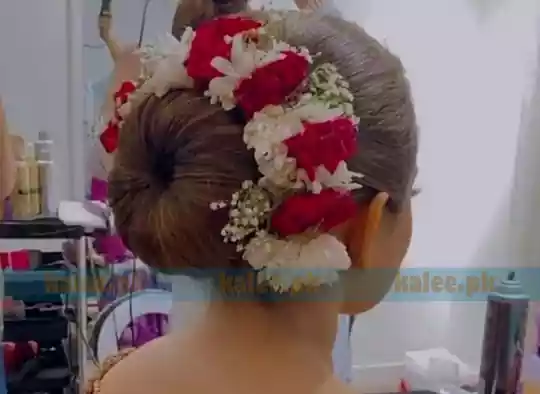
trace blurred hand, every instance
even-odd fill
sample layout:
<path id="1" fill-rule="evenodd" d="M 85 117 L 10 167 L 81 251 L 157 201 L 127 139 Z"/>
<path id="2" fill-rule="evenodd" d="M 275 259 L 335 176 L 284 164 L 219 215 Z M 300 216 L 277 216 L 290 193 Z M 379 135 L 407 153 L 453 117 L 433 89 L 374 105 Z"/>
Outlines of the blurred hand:
<path id="1" fill-rule="evenodd" d="M 121 80 L 121 82 L 128 80 L 138 80 L 141 74 L 141 57 L 139 53 L 137 53 L 137 45 L 133 44 L 132 45 L 124 46 L 120 48 L 119 52 L 115 61 L 115 65 L 114 69 L 115 77 L 118 76 Z"/>
<path id="2" fill-rule="evenodd" d="M 137 81 L 141 75 L 142 69 L 141 57 L 136 51 L 137 47 L 136 45 L 132 45 L 121 48 L 116 59 L 112 77 L 107 93 L 106 100 L 102 109 L 101 114 L 107 121 L 111 118 L 114 113 L 115 107 L 114 99 L 113 98 L 115 93 L 125 81 Z"/>
<path id="3" fill-rule="evenodd" d="M 105 14 L 100 14 L 98 21 L 98 26 L 100 37 L 104 42 L 108 42 L 110 38 L 110 34 L 112 25 L 112 15 L 109 13 L 103 13 Z"/>
<path id="4" fill-rule="evenodd" d="M 321 7 L 325 0 L 295 0 L 295 3 L 300 11 L 314 11 Z"/>

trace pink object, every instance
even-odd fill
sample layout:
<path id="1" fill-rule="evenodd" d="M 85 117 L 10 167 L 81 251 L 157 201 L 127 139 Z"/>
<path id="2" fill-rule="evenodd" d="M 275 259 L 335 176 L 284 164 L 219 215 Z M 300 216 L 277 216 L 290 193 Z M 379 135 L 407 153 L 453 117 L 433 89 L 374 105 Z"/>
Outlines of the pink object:
<path id="1" fill-rule="evenodd" d="M 90 199 L 95 201 L 106 202 L 107 198 L 108 190 L 108 181 L 104 180 L 94 177 L 92 177 L 90 191 Z"/>
<path id="2" fill-rule="evenodd" d="M 0 265 L 3 270 L 4 270 L 10 267 L 10 257 L 9 252 L 1 252 L 0 255 Z"/>
<path id="3" fill-rule="evenodd" d="M 94 246 L 97 253 L 103 255 L 107 263 L 114 263 L 123 260 L 129 253 L 119 236 L 111 235 L 106 235 L 104 236 L 100 235 L 96 237 Z M 108 181 L 93 177 L 91 181 L 90 194 L 90 199 L 94 201 L 107 202 L 108 185 Z"/>
<path id="4" fill-rule="evenodd" d="M 31 269 L 30 264 L 30 253 L 26 250 L 18 250 L 20 251 L 4 252 L 0 253 L 0 265 L 2 269 L 11 269 L 15 271 L 25 271 Z"/>
<path id="5" fill-rule="evenodd" d="M 411 389 L 409 384 L 405 379 L 401 379 L 400 382 L 398 389 L 398 392 L 402 394 L 409 393 L 411 392 Z"/>
<path id="6" fill-rule="evenodd" d="M 97 253 L 103 255 L 106 263 L 113 263 L 123 261 L 125 257 L 129 254 L 120 237 L 115 235 L 107 235 L 103 236 L 99 235 L 101 236 L 96 236 L 94 246 Z"/>
<path id="7" fill-rule="evenodd" d="M 14 251 L 10 253 L 10 265 L 12 270 L 17 271 L 25 271 L 30 270 L 30 253 L 26 250 L 22 250 L 18 251 Z"/>

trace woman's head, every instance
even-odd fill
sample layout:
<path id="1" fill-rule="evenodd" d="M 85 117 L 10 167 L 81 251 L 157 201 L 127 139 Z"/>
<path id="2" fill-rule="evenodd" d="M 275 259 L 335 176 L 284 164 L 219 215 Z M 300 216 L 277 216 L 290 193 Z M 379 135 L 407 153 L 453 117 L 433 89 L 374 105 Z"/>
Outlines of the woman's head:
<path id="1" fill-rule="evenodd" d="M 152 266 L 167 269 L 197 268 L 202 269 L 241 267 L 248 266 L 234 245 L 223 242 L 222 231 L 228 220 L 227 212 L 209 210 L 212 202 L 229 200 L 245 180 L 257 180 L 260 176 L 252 151 L 247 149 L 243 138 L 245 122 L 237 113 L 227 112 L 196 90 L 172 90 L 162 97 L 149 97 L 124 121 L 109 190 L 118 230 L 131 250 Z M 349 84 L 353 98 L 354 114 L 360 118 L 357 137 L 358 151 L 347 163 L 349 170 L 363 174 L 360 182 L 364 187 L 353 193 L 359 209 L 348 221 L 330 231 L 346 246 L 354 268 L 398 268 L 409 243 L 410 231 L 410 198 L 416 170 L 417 135 L 414 111 L 406 78 L 400 61 L 359 27 L 339 19 L 299 13 L 287 13 L 268 27 L 275 37 L 297 47 L 304 47 L 317 56 L 314 64 L 332 63 Z M 394 276 L 377 277 L 377 296 L 356 291 L 358 282 L 367 278 L 345 274 L 343 281 L 354 299 L 348 305 L 348 312 L 355 313 L 372 306 L 387 290 Z M 364 296 L 370 297 L 368 301 L 357 299 Z M 206 18 L 215 14 L 204 14 Z"/>
<path id="2" fill-rule="evenodd" d="M 248 7 L 249 0 L 217 0 L 213 1 L 205 0 L 180 0 L 177 7 L 173 20 L 172 29 L 172 34 L 179 39 L 184 31 L 189 26 L 195 28 L 201 23 L 216 16 L 234 14 L 246 11 Z"/>

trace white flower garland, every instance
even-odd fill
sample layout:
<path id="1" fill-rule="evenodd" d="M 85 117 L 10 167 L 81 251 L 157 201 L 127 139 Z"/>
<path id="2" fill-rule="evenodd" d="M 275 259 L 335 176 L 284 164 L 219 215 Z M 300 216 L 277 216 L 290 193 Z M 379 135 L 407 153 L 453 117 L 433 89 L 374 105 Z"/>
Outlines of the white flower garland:
<path id="1" fill-rule="evenodd" d="M 308 191 L 318 194 L 324 189 L 351 190 L 361 187 L 355 180 L 362 176 L 348 170 L 346 162 L 342 161 L 333 173 L 322 166 L 316 169 L 314 181 L 310 180 L 303 169 L 297 168 L 295 159 L 287 156 L 286 140 L 303 132 L 305 123 L 320 123 L 346 116 L 357 125 L 358 119 L 354 116 L 352 95 L 346 82 L 332 64 L 322 64 L 309 74 L 309 90 L 299 97 L 294 105 L 267 106 L 253 116 L 244 128 L 244 140 L 248 149 L 252 149 L 262 177 L 256 185 L 251 181 L 244 182 L 241 189 L 232 196 L 231 201 L 211 203 L 210 209 L 215 210 L 229 208 L 229 223 L 223 228 L 222 235 L 225 242 L 235 243 L 246 261 L 259 272 L 259 279 L 267 282 L 277 291 L 295 290 L 303 286 L 316 286 L 337 281 L 337 271 L 349 269 L 351 262 L 345 246 L 333 235 L 312 233 L 295 235 L 282 240 L 269 232 L 268 225 L 273 210 L 281 201 L 282 196 L 293 191 Z M 215 57 L 211 65 L 223 75 L 211 81 L 205 94 L 214 103 L 220 103 L 225 110 L 232 110 L 236 105 L 234 92 L 241 81 L 249 78 L 257 69 L 283 58 L 285 51 L 292 51 L 303 56 L 311 63 L 312 59 L 308 51 L 268 37 L 269 47 L 261 48 L 242 33 L 232 37 L 225 37 L 226 42 L 232 43 L 231 59 Z M 130 110 L 133 102 L 151 94 L 161 97 L 173 88 L 193 88 L 193 81 L 188 75 L 184 64 L 188 58 L 196 32 L 187 28 L 180 41 L 169 35 L 156 46 L 143 50 L 144 66 L 146 81 L 123 109 L 124 114 Z M 266 34 L 264 27 L 255 31 L 260 37 Z"/>

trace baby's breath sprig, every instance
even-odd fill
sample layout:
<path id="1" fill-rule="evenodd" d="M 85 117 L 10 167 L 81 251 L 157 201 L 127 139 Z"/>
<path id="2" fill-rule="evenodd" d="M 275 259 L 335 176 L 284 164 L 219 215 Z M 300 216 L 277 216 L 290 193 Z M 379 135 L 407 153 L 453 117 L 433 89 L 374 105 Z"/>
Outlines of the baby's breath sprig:
<path id="1" fill-rule="evenodd" d="M 309 81 L 309 93 L 317 99 L 327 104 L 329 108 L 341 108 L 346 116 L 354 117 L 354 98 L 350 91 L 350 86 L 343 76 L 339 74 L 337 69 L 333 64 L 325 63 L 320 65 L 310 74 Z"/>
<path id="2" fill-rule="evenodd" d="M 226 243 L 235 243 L 239 252 L 244 250 L 244 243 L 247 237 L 255 234 L 264 229 L 267 224 L 269 215 L 271 210 L 271 202 L 269 194 L 263 189 L 251 181 L 244 181 L 241 189 L 233 194 L 230 202 L 221 201 L 210 204 L 210 207 L 213 211 L 229 207 L 229 221 L 226 226 L 222 229 L 221 235 Z"/>

